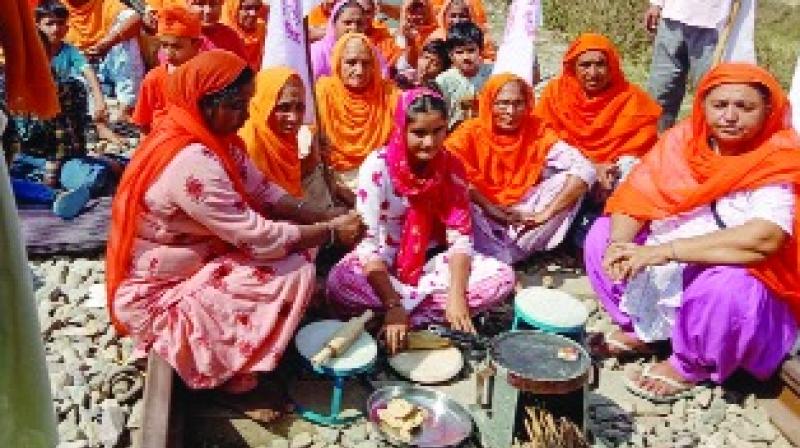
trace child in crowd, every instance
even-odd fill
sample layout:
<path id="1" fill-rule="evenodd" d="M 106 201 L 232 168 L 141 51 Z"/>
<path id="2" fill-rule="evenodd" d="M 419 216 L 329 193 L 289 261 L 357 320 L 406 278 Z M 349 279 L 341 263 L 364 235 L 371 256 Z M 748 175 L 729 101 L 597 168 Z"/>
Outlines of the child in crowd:
<path id="1" fill-rule="evenodd" d="M 452 129 L 466 119 L 477 116 L 477 96 L 487 79 L 491 76 L 493 66 L 483 62 L 482 53 L 484 40 L 483 33 L 479 27 L 470 21 L 452 25 L 448 31 L 447 42 L 448 52 L 452 67 L 438 75 L 435 80 L 447 103 L 450 114 L 448 126 Z"/>
<path id="2" fill-rule="evenodd" d="M 157 34 L 161 44 L 161 51 L 165 59 L 163 63 L 149 72 L 142 83 L 132 121 L 139 126 L 144 133 L 149 133 L 155 121 L 166 112 L 166 94 L 165 90 L 168 76 L 174 69 L 197 55 L 201 46 L 201 24 L 199 16 L 185 8 L 180 6 L 172 6 L 161 10 L 158 16 Z"/>
<path id="3" fill-rule="evenodd" d="M 187 0 L 187 4 L 190 10 L 198 14 L 201 20 L 201 32 L 204 39 L 202 50 L 217 49 L 221 49 L 229 51 L 246 60 L 247 60 L 247 53 L 244 42 L 237 32 L 225 24 L 221 23 L 222 11 L 224 0 Z"/>
<path id="4" fill-rule="evenodd" d="M 435 83 L 436 76 L 449 69 L 451 64 L 448 52 L 446 41 L 439 39 L 433 39 L 426 43 L 422 48 L 418 59 L 416 68 L 410 68 L 404 71 L 399 71 L 396 77 L 396 81 L 399 87 L 404 90 L 417 87 L 425 86 L 438 88 Z"/>
<path id="5" fill-rule="evenodd" d="M 78 48 L 93 66 L 105 95 L 116 99 L 121 107 L 122 119 L 127 120 L 135 105 L 137 93 L 145 71 L 138 40 L 142 22 L 141 17 L 136 11 L 119 0 L 61 0 L 68 11 L 67 25 L 68 29 L 64 40 Z M 112 135 L 103 135 L 104 128 L 100 127 L 100 136 L 122 143 Z"/>
<path id="6" fill-rule="evenodd" d="M 98 78 L 94 70 L 85 57 L 78 48 L 64 41 L 68 31 L 68 9 L 57 0 L 43 0 L 35 10 L 35 19 L 39 30 L 45 39 L 44 43 L 46 50 L 51 57 L 51 65 L 55 78 L 63 80 L 70 78 L 77 80 L 85 80 L 85 84 L 88 88 L 93 105 L 93 116 L 99 136 L 120 143 L 119 139 L 107 125 L 107 107 Z M 84 144 L 83 135 L 78 142 Z M 85 92 L 81 93 L 85 98 Z"/>

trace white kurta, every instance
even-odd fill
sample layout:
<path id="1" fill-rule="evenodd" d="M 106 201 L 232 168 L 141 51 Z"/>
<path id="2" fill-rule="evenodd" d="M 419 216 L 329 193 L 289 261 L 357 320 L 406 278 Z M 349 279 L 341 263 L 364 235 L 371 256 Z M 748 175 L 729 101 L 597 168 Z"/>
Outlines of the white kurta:
<path id="1" fill-rule="evenodd" d="M 620 302 L 620 309 L 631 317 L 635 332 L 642 341 L 649 342 L 668 339 L 672 332 L 677 309 L 681 306 L 683 294 L 683 273 L 686 263 L 671 262 L 664 265 L 648 267 L 630 280 Z M 791 186 L 781 184 L 764 186 L 755 190 L 732 193 L 717 201 L 717 212 L 727 228 L 737 226 L 754 219 L 761 219 L 774 223 L 791 236 L 793 229 L 795 195 Z M 708 234 L 720 229 L 709 206 L 705 205 L 687 213 L 650 223 L 650 233 L 644 245 L 658 245 L 679 239 Z"/>

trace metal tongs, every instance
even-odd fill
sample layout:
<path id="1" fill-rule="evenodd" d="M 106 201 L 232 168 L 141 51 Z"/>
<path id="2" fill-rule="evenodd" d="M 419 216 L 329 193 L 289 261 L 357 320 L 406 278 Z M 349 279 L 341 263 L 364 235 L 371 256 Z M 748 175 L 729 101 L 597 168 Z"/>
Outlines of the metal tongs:
<path id="1" fill-rule="evenodd" d="M 480 335 L 451 329 L 442 325 L 436 324 L 432 324 L 427 327 L 427 330 L 441 337 L 449 339 L 471 359 L 478 360 L 485 358 L 486 350 L 488 343 L 488 339 Z"/>

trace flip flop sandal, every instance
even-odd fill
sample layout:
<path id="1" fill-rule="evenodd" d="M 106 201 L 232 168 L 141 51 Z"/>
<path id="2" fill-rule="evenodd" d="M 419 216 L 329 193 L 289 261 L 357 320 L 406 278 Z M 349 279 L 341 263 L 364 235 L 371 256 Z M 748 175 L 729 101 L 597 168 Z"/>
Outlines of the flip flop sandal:
<path id="1" fill-rule="evenodd" d="M 659 381 L 678 391 L 665 395 L 658 394 L 644 388 L 635 380 L 630 377 L 630 375 L 625 375 L 625 386 L 632 394 L 657 404 L 667 404 L 672 403 L 678 400 L 694 396 L 697 392 L 697 386 L 693 384 L 681 382 L 665 376 L 650 372 L 655 364 L 650 364 L 645 367 L 639 373 L 639 379 L 650 379 Z"/>

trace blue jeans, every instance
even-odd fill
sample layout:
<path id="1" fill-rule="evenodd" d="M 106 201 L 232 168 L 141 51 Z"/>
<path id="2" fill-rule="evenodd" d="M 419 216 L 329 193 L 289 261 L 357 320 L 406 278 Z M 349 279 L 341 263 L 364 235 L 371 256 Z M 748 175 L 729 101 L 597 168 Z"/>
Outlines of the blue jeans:
<path id="1" fill-rule="evenodd" d="M 46 159 L 23 154 L 18 154 L 12 163 L 10 170 L 13 191 L 18 202 L 25 204 L 51 204 L 56 197 L 56 190 L 44 184 Z M 86 156 L 71 159 L 64 163 L 60 171 L 59 181 L 62 188 L 68 190 L 73 190 L 85 185 L 93 195 L 98 195 L 107 187 L 112 177 L 108 164 L 101 160 Z"/>
<path id="2" fill-rule="evenodd" d="M 675 122 L 687 89 L 687 79 L 695 86 L 710 68 L 718 37 L 717 30 L 690 26 L 670 19 L 662 19 L 659 24 L 654 44 L 652 61 L 648 83 L 648 91 L 662 107 L 663 111 L 658 123 L 659 132 L 670 128 Z"/>

